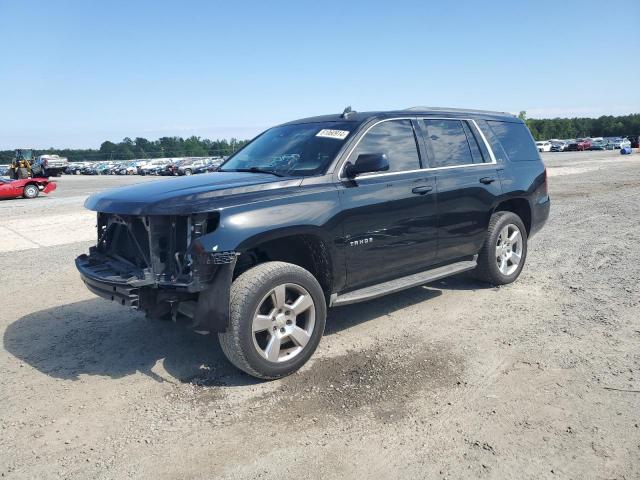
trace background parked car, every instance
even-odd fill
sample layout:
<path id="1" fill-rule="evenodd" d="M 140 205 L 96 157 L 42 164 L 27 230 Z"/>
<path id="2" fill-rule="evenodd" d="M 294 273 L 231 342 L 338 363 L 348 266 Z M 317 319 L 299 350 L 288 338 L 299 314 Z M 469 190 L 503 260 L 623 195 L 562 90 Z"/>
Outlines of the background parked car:
<path id="1" fill-rule="evenodd" d="M 82 170 L 86 165 L 86 163 L 82 162 L 71 162 L 65 170 L 64 174 L 73 175 L 80 175 Z"/>
<path id="2" fill-rule="evenodd" d="M 168 164 L 171 163 L 171 159 L 158 159 L 150 161 L 144 165 L 138 168 L 138 175 L 157 175 L 159 171 L 163 168 Z"/>
<path id="3" fill-rule="evenodd" d="M 187 161 L 178 167 L 178 175 L 191 175 L 195 173 L 202 173 L 206 165 L 205 160 L 190 160 L 192 161 Z"/>
<path id="4" fill-rule="evenodd" d="M 589 150 L 605 150 L 607 146 L 607 143 L 603 140 L 594 140 L 591 144 Z"/>
<path id="5" fill-rule="evenodd" d="M 178 168 L 182 165 L 186 163 L 186 160 L 178 160 L 167 164 L 160 170 L 159 170 L 158 174 L 164 176 L 178 176 Z"/>
<path id="6" fill-rule="evenodd" d="M 547 141 L 538 141 L 537 143 L 536 141 L 536 146 L 539 152 L 547 152 L 551 151 L 551 146 L 552 146 L 551 142 Z"/>
<path id="7" fill-rule="evenodd" d="M 619 138 L 614 139 L 613 144 L 615 149 L 619 149 L 632 146 L 632 142 L 627 138 L 621 138 L 617 137 Z"/>
<path id="8" fill-rule="evenodd" d="M 559 152 L 566 151 L 568 148 L 569 143 L 565 141 L 559 140 L 560 141 L 552 142 L 550 151 L 555 152 Z"/>
<path id="9" fill-rule="evenodd" d="M 123 164 L 120 164 L 118 168 L 116 169 L 116 173 L 119 175 L 132 175 L 137 174 L 137 162 L 133 161 L 131 162 L 127 162 Z"/>
<path id="10" fill-rule="evenodd" d="M 46 178 L 26 178 L 15 180 L 7 179 L 0 179 L 0 199 L 7 199 L 21 197 L 28 199 L 36 198 L 41 192 L 47 194 L 55 190 L 57 186 L 56 183 Z"/>
<path id="11" fill-rule="evenodd" d="M 570 144 L 568 150 L 573 151 L 582 151 L 589 150 L 591 147 L 591 142 L 589 139 L 585 139 L 579 138 Z"/>

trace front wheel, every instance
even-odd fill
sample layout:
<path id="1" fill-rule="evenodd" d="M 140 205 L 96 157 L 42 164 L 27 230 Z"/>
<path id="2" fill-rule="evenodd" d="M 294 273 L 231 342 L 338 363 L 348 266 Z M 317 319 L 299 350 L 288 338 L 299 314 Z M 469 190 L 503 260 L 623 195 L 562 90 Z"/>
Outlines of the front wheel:
<path id="1" fill-rule="evenodd" d="M 186 176 L 192 175 L 192 170 L 190 169 L 185 169 L 184 174 Z"/>
<path id="2" fill-rule="evenodd" d="M 230 299 L 230 324 L 226 331 L 218 334 L 220 345 L 228 360 L 238 368 L 255 377 L 265 379 L 275 379 L 291 374 L 304 365 L 314 352 L 323 334 L 326 318 L 326 304 L 324 294 L 318 282 L 310 272 L 296 265 L 280 262 L 266 262 L 250 269 L 238 277 L 232 284 Z"/>
<path id="3" fill-rule="evenodd" d="M 490 220 L 486 240 L 478 256 L 478 265 L 474 272 L 475 278 L 496 285 L 502 285 L 514 282 L 520 274 L 525 262 L 527 251 L 527 233 L 523 223 L 519 216 L 512 212 L 500 211 L 493 214 Z"/>

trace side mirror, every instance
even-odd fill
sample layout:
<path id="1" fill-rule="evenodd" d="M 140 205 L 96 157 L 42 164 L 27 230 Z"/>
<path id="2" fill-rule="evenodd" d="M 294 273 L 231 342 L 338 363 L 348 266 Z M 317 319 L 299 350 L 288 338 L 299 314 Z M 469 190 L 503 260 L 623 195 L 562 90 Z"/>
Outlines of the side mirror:
<path id="1" fill-rule="evenodd" d="M 345 170 L 346 178 L 354 178 L 358 175 L 365 173 L 370 173 L 374 172 L 387 171 L 389 170 L 389 163 L 386 154 L 378 153 L 374 153 L 372 154 L 360 154 L 356 160 L 355 164 L 347 163 Z"/>

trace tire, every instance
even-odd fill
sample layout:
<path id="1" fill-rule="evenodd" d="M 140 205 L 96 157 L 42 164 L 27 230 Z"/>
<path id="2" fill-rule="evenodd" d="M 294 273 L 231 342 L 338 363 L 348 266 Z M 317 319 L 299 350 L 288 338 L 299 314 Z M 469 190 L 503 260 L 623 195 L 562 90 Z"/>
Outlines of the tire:
<path id="1" fill-rule="evenodd" d="M 192 175 L 192 170 L 190 169 L 185 169 L 184 174 L 185 176 L 189 176 Z"/>
<path id="2" fill-rule="evenodd" d="M 225 355 L 233 365 L 252 376 L 262 379 L 275 379 L 291 374 L 303 366 L 315 351 L 324 332 L 327 308 L 324 293 L 318 282 L 312 274 L 299 266 L 282 262 L 266 262 L 247 270 L 232 283 L 230 295 L 230 323 L 226 331 L 218 334 L 219 343 Z M 299 313 L 295 312 L 295 303 L 299 304 Z M 276 361 L 268 359 L 269 355 L 277 357 Z M 269 348 L 272 344 L 278 348 Z M 284 305 L 283 310 L 277 307 Z"/>
<path id="3" fill-rule="evenodd" d="M 478 255 L 478 265 L 473 273 L 476 279 L 495 285 L 504 285 L 514 282 L 519 276 L 526 261 L 527 249 L 527 234 L 526 229 L 520 217 L 514 213 L 506 211 L 500 211 L 494 213 L 491 217 L 486 238 L 482 248 Z M 506 229 L 508 229 L 508 235 L 510 239 L 504 246 L 502 240 Z M 514 234 L 517 230 L 519 234 L 519 248 Z"/>
<path id="4" fill-rule="evenodd" d="M 23 196 L 24 198 L 29 199 L 36 198 L 39 194 L 39 188 L 34 184 L 28 184 L 24 187 L 23 192 Z"/>

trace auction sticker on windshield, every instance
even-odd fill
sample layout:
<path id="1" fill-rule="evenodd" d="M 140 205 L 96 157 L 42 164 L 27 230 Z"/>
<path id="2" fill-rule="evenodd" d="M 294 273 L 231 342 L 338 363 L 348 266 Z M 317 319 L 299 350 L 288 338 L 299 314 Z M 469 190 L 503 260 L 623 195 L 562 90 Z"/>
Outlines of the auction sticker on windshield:
<path id="1" fill-rule="evenodd" d="M 343 140 L 347 137 L 350 132 L 348 131 L 340 130 L 326 129 L 322 129 L 315 135 L 318 137 L 332 138 L 336 139 Z"/>

